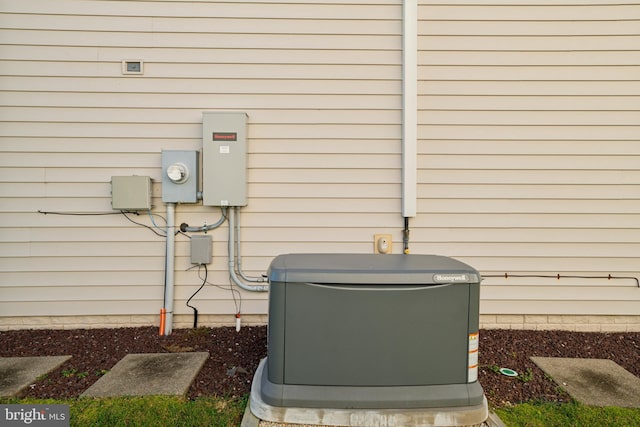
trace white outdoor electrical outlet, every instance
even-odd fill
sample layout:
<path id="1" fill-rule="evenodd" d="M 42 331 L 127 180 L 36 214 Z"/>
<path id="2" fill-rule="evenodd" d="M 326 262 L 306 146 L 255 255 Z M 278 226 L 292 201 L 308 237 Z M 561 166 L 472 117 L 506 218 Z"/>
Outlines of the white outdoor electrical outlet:
<path id="1" fill-rule="evenodd" d="M 392 253 L 392 234 L 375 234 L 374 237 L 374 253 L 381 254 L 387 254 Z"/>

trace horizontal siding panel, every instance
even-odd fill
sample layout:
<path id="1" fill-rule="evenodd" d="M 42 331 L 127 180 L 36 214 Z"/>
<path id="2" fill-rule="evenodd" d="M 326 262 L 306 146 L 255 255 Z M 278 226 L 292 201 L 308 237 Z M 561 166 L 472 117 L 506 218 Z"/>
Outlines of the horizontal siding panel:
<path id="1" fill-rule="evenodd" d="M 456 243 L 432 242 L 428 244 L 432 253 L 445 254 L 453 254 L 457 257 L 472 257 L 478 254 L 499 258 L 519 257 L 534 258 L 546 258 L 551 257 L 564 258 L 568 257 L 577 258 L 602 258 L 613 257 L 633 259 L 640 249 L 639 244 L 631 243 L 602 244 L 584 243 L 577 245 L 570 243 L 535 243 L 531 242 L 523 243 L 473 243 L 469 242 L 462 245 Z M 251 248 L 259 243 L 248 244 L 243 247 Z"/>
<path id="2" fill-rule="evenodd" d="M 122 285 L 156 286 L 164 283 L 164 272 L 160 270 L 155 272 L 139 271 L 94 271 L 90 273 L 92 280 L 87 280 L 87 272 L 70 271 L 56 272 L 36 272 L 32 271 L 12 272 L 7 272 L 2 275 L 3 279 L 0 285 L 0 289 L 15 286 L 19 286 L 29 288 L 42 286 L 45 284 L 50 287 L 56 288 L 82 286 L 99 287 L 105 286 L 106 287 Z"/>
<path id="3" fill-rule="evenodd" d="M 330 168 L 345 169 L 397 169 L 400 164 L 400 154 L 393 155 L 385 154 L 371 154 L 363 153 L 355 155 L 335 154 L 322 154 L 320 153 L 312 155 L 304 154 L 261 154 L 255 153 L 248 161 L 248 168 L 284 169 L 294 167 L 297 169 L 303 168 L 312 169 L 326 169 Z"/>
<path id="4" fill-rule="evenodd" d="M 606 185 L 583 185 L 579 184 L 569 185 L 547 184 L 475 184 L 471 183 L 463 184 L 434 184 L 420 183 L 417 190 L 419 198 L 460 199 L 482 199 L 545 200 L 552 205 L 557 199 L 568 200 L 586 200 L 592 203 L 607 203 L 613 200 L 637 200 L 637 196 L 640 192 L 640 184 L 620 185 L 616 184 Z"/>
<path id="5" fill-rule="evenodd" d="M 252 182 L 249 186 L 248 193 L 250 198 L 265 198 L 269 199 L 276 198 L 278 202 L 282 199 L 291 198 L 307 197 L 311 194 L 318 198 L 327 198 L 350 199 L 363 197 L 366 198 L 393 198 L 397 199 L 399 204 L 400 197 L 398 193 L 399 183 L 397 180 L 395 183 L 376 183 L 375 187 L 367 183 L 320 183 L 278 182 L 276 186 L 271 183 L 261 182 Z"/>
<path id="6" fill-rule="evenodd" d="M 157 93 L 146 94 L 142 93 L 70 93 L 15 91 L 3 93 L 3 101 L 5 105 L 26 106 L 32 105 L 41 106 L 117 108 L 155 108 L 159 107 L 180 108 L 198 108 L 202 110 L 237 110 L 294 108 L 299 109 L 380 109 L 401 109 L 401 95 L 352 95 L 294 94 L 290 95 L 274 94 L 216 94 L 213 98 L 212 94 L 186 94 L 174 93 L 169 95 L 161 93 L 162 89 L 158 88 Z M 171 138 L 173 141 L 193 137 L 188 135 L 182 135 Z"/>
<path id="7" fill-rule="evenodd" d="M 538 272 L 529 273 L 525 272 L 518 272 L 517 274 L 507 273 L 508 279 L 504 279 L 505 272 L 483 272 L 482 288 L 495 290 L 499 288 L 509 287 L 513 292 L 520 288 L 525 288 L 536 287 L 542 289 L 552 289 L 558 287 L 566 288 L 568 290 L 573 289 L 573 293 L 578 287 L 593 288 L 601 288 L 608 291 L 610 297 L 612 291 L 619 291 L 626 292 L 626 289 L 638 288 L 634 277 L 625 272 L 600 271 L 584 272 L 569 272 L 563 271 L 545 274 L 546 277 L 535 277 L 542 275 Z M 560 279 L 556 279 L 558 274 L 560 274 Z M 525 276 L 519 278 L 517 275 Z"/>
<path id="8" fill-rule="evenodd" d="M 11 256 L 20 257 L 28 256 L 39 257 L 73 257 L 77 258 L 90 257 L 113 256 L 113 254 L 119 252 L 128 256 L 159 257 L 163 257 L 165 252 L 165 245 L 163 241 L 155 243 L 129 241 L 124 249 L 121 243 L 115 242 L 41 242 L 13 243 L 10 245 L 0 245 L 0 256 L 7 257 Z"/>
<path id="9" fill-rule="evenodd" d="M 140 16 L 114 16 L 28 15 L 5 13 L 5 28 L 43 30 L 65 30 L 71 28 L 77 31 L 110 31 L 176 33 L 190 33 L 194 35 L 223 33 L 230 34 L 335 34 L 369 34 L 396 35 L 401 34 L 400 9 L 398 9 L 396 17 L 388 16 L 383 19 L 346 19 L 336 20 L 322 19 L 268 18 L 250 19 L 236 18 L 194 17 L 184 20 L 171 18 Z"/>
<path id="10" fill-rule="evenodd" d="M 122 110 L 111 108 L 94 108 L 26 107 L 9 106 L 0 108 L 0 118 L 5 121 L 23 121 L 25 116 L 31 115 L 48 122 L 69 122 L 69 118 L 73 116 L 74 122 L 142 123 L 182 123 L 200 126 L 202 119 L 202 110 L 186 109 L 168 109 L 156 108 L 152 109 L 128 108 L 123 118 Z M 248 112 L 250 124 L 316 124 L 320 123 L 331 124 L 397 124 L 400 119 L 401 111 L 389 110 L 316 110 L 312 112 L 305 110 L 275 110 L 255 110 Z M 110 151 L 116 151 L 109 143 L 108 147 Z M 153 152 L 158 150 L 156 143 Z M 88 141 L 84 141 L 83 145 L 88 145 Z M 249 144 L 253 145 L 253 138 Z M 201 143 L 193 149 L 200 147 Z"/>
<path id="11" fill-rule="evenodd" d="M 627 214 L 640 213 L 640 206 L 636 200 L 572 200 L 534 199 L 528 200 L 506 199 L 454 199 L 448 198 L 444 199 L 426 198 L 418 201 L 418 207 L 421 212 L 442 213 L 448 212 L 465 213 L 494 213 L 498 214 L 523 213 L 548 213 L 571 214 Z"/>
<path id="12" fill-rule="evenodd" d="M 112 138 L 64 138 L 65 144 L 50 144 L 51 139 L 43 137 L 6 137 L 0 137 L 0 142 L 4 152 L 12 153 L 17 152 L 22 153 L 41 152 L 45 151 L 49 153 L 121 153 L 152 154 L 157 155 L 162 149 L 183 150 L 193 150 L 197 151 L 201 148 L 202 138 L 189 140 L 164 140 L 160 148 L 157 139 L 136 139 L 135 146 L 128 140 L 120 140 Z M 324 154 L 328 153 L 341 154 L 397 154 L 400 149 L 400 140 L 370 140 L 337 138 L 333 139 L 273 139 L 251 138 L 248 142 L 248 154 L 260 153 L 269 154 Z M 90 171 L 85 168 L 79 167 L 78 172 L 90 178 Z M 149 172 L 141 168 L 144 172 L 139 175 L 145 175 Z"/>
<path id="13" fill-rule="evenodd" d="M 497 259 L 516 258 L 546 259 L 550 257 L 555 257 L 559 259 L 569 257 L 580 259 L 595 259 L 605 257 L 615 257 L 632 261 L 634 255 L 640 248 L 640 244 L 633 244 L 625 243 L 601 245 L 584 243 L 580 245 L 556 243 L 533 243 L 529 242 L 525 244 L 507 243 L 466 243 L 462 245 L 455 243 L 429 242 L 428 246 L 431 253 L 442 254 L 448 254 L 457 258 L 473 257 L 477 254 L 485 254 Z M 245 242 L 242 249 L 254 255 L 273 256 L 282 253 L 308 251 L 308 246 L 306 242 Z M 332 243 L 314 242 L 314 250 L 320 253 L 354 253 L 371 250 L 371 242 L 337 242 Z M 410 246 L 423 247 L 423 243 Z M 566 264 L 571 267 L 571 262 Z"/>
<path id="14" fill-rule="evenodd" d="M 300 1 L 264 2 L 263 7 L 256 7 L 256 1 L 237 1 L 232 3 L 216 2 L 181 2 L 180 7 L 176 7 L 175 2 L 128 2 L 119 6 L 115 15 L 114 9 L 110 4 L 99 1 L 86 1 L 79 5 L 63 3 L 54 7 L 49 2 L 40 0 L 31 0 L 25 4 L 15 5 L 3 8 L 3 11 L 10 10 L 14 12 L 37 14 L 47 13 L 52 15 L 63 14 L 72 16 L 77 15 L 107 17 L 111 15 L 121 17 L 125 16 L 137 17 L 147 15 L 152 8 L 154 18 L 163 17 L 172 19 L 179 18 L 198 18 L 209 15 L 218 18 L 235 18 L 239 16 L 249 19 L 260 18 L 305 18 L 342 20 L 349 19 L 387 19 L 391 13 L 399 13 L 399 7 L 398 2 L 390 1 L 368 1 L 364 8 L 354 4 L 338 4 L 319 1 L 312 4 L 306 4 Z"/>
<path id="15" fill-rule="evenodd" d="M 64 144 L 56 143 L 56 138 L 40 137 L 22 137 L 2 136 L 0 140 L 3 152 L 19 152 L 23 153 L 36 152 L 63 153 L 104 153 L 107 149 L 111 152 L 118 153 L 157 153 L 162 149 L 200 150 L 202 142 L 202 138 L 165 140 L 160 148 L 156 138 L 136 139 L 136 144 L 132 144 L 130 140 L 126 139 L 89 137 L 83 138 L 78 137 L 64 138 L 59 138 L 57 142 L 64 140 Z"/>
<path id="16" fill-rule="evenodd" d="M 592 244 L 625 243 L 635 243 L 640 241 L 640 230 L 629 230 L 602 228 L 564 229 L 527 228 L 519 229 L 484 228 L 422 228 L 411 230 L 411 241 L 434 243 L 516 243 L 520 244 L 531 243 L 588 243 Z M 309 229 L 290 227 L 253 227 L 243 229 L 242 234 L 243 241 L 266 242 L 283 240 L 292 241 L 329 241 L 333 240 L 359 242 L 372 242 L 372 234 L 369 230 L 361 228 L 343 228 Z M 402 244 L 402 231 L 394 227 L 383 232 L 392 234 L 394 243 Z"/>
<path id="17" fill-rule="evenodd" d="M 514 2 L 510 0 L 439 0 L 436 4 L 441 5 L 455 5 L 468 7 L 469 6 L 502 5 L 513 6 Z M 635 0 L 563 0 L 562 5 L 570 5 L 581 6 L 590 5 L 601 6 L 606 5 L 637 4 Z M 555 0 L 527 0 L 527 3 L 522 5 L 537 6 L 535 5 L 557 6 L 558 2 Z"/>
<path id="18" fill-rule="evenodd" d="M 419 20 L 418 25 L 418 33 L 422 35 L 497 36 L 509 37 L 532 36 L 616 36 L 637 35 L 638 22 L 633 20 L 612 22 L 604 21 L 578 21 L 574 20 L 568 21 L 498 21 L 494 20 L 480 21 L 465 21 L 461 20 L 443 21 L 435 21 Z"/>
<path id="19" fill-rule="evenodd" d="M 498 5 L 492 2 L 484 2 L 487 4 L 463 8 L 458 5 L 431 5 L 419 8 L 418 19 L 433 21 L 439 20 L 450 21 L 455 20 L 478 21 L 599 21 L 640 20 L 640 10 L 634 5 L 613 4 L 593 5 L 583 5 L 579 9 L 565 4 L 559 4 L 551 8 L 547 6 L 531 4 L 532 2 L 508 5 Z"/>
<path id="20" fill-rule="evenodd" d="M 422 155 L 418 157 L 418 168 L 445 169 L 460 169 L 473 170 L 477 169 L 510 170 L 619 170 L 637 170 L 640 163 L 640 152 L 635 156 L 620 156 L 558 155 L 484 155 L 480 154 L 464 155 L 460 153 L 448 155 Z"/>
<path id="21" fill-rule="evenodd" d="M 633 275 L 637 275 L 637 260 L 632 257 L 619 258 L 586 258 L 564 257 L 560 258 L 556 257 L 513 257 L 507 258 L 503 257 L 473 256 L 460 256 L 455 253 L 446 254 L 447 255 L 456 258 L 472 266 L 480 271 L 496 271 L 503 272 L 507 270 L 510 272 L 527 271 L 548 272 L 553 275 L 560 271 L 611 271 L 623 273 L 627 272 Z M 424 250 L 429 246 L 412 244 L 412 250 L 418 247 Z"/>
<path id="22" fill-rule="evenodd" d="M 334 137 L 342 139 L 400 139 L 400 124 L 386 125 L 388 124 L 373 124 L 348 125 L 332 124 L 283 125 L 275 124 L 271 125 L 263 124 L 257 124 L 252 127 L 250 137 L 254 135 L 259 138 L 284 138 L 282 137 L 297 139 L 326 139 Z"/>
<path id="23" fill-rule="evenodd" d="M 637 183 L 640 178 L 640 170 L 630 171 L 604 170 L 597 171 L 589 170 L 574 170 L 570 171 L 556 170 L 552 171 L 538 170 L 476 170 L 452 170 L 418 170 L 418 178 L 420 182 L 436 183 L 487 184 L 558 184 L 562 185 L 573 184 L 587 184 L 598 185 L 607 184 L 611 185 L 616 184 L 628 185 Z"/>
<path id="24" fill-rule="evenodd" d="M 365 139 L 367 140 L 355 139 L 336 138 L 330 139 L 309 138 L 283 139 L 261 139 L 257 138 L 249 140 L 249 152 L 271 154 L 271 153 L 290 154 L 324 154 L 328 153 L 347 154 L 360 154 L 364 153 L 377 154 L 396 154 L 401 150 L 399 139 Z"/>
<path id="25" fill-rule="evenodd" d="M 640 73 L 640 67 L 633 65 L 624 66 L 574 65 L 523 66 L 505 65 L 422 65 L 419 72 L 422 78 L 426 81 L 436 80 L 453 81 L 564 81 L 616 81 L 621 80 L 632 81 L 637 80 Z M 636 41 L 640 46 L 640 38 Z"/>
<path id="26" fill-rule="evenodd" d="M 45 179 L 45 168 L 39 168 L 4 168 L 0 169 L 0 182 L 5 183 L 20 183 L 29 182 L 42 183 Z M 0 194 L 6 195 L 3 191 Z"/>
<path id="27" fill-rule="evenodd" d="M 243 215 L 243 226 L 252 227 L 260 227 L 267 223 L 271 227 L 297 227 L 320 228 L 328 227 L 333 228 L 343 226 L 354 226 L 354 224 L 363 228 L 401 227 L 402 218 L 398 218 L 397 214 L 371 213 L 327 213 L 320 216 L 312 213 L 299 213 L 294 216 L 283 215 L 282 213 L 255 213 L 249 212 Z M 310 245 L 311 249 L 315 246 Z"/>
<path id="28" fill-rule="evenodd" d="M 270 79 L 267 84 L 261 81 L 238 79 L 203 78 L 196 81 L 192 79 L 142 78 L 144 79 L 110 78 L 48 77 L 4 77 L 0 89 L 6 90 L 33 91 L 94 92 L 154 92 L 161 86 L 164 93 L 207 93 L 236 94 L 240 93 L 251 94 L 316 94 L 396 94 L 400 92 L 400 82 L 385 80 L 349 80 L 327 79 L 320 80 L 302 79 Z"/>
<path id="29" fill-rule="evenodd" d="M 481 300 L 480 305 L 480 312 L 484 314 L 547 314 L 570 315 L 637 315 L 637 301 L 612 300 L 602 301 L 573 301 L 570 305 L 565 301 L 556 301 L 548 299 L 542 300 L 502 300 L 498 301 L 490 300 Z"/>
<path id="30" fill-rule="evenodd" d="M 61 263 L 59 258 L 47 256 L 42 258 L 34 257 L 22 257 L 0 258 L 0 272 L 10 271 L 11 272 L 29 271 L 42 272 L 50 271 L 54 272 L 75 271 L 89 272 L 96 271 L 125 270 L 123 271 L 161 271 L 164 265 L 164 257 L 120 257 L 116 256 L 110 257 L 83 257 L 82 262 L 77 259 L 68 259 L 68 262 Z"/>
<path id="31" fill-rule="evenodd" d="M 144 79 L 168 78 L 172 76 L 179 76 L 183 79 L 191 78 L 198 79 L 253 79 L 264 80 L 267 84 L 273 79 L 305 79 L 328 80 L 334 79 L 357 80 L 366 75 L 368 80 L 399 80 L 401 65 L 369 64 L 314 64 L 310 65 L 288 64 L 285 68 L 279 64 L 251 64 L 251 66 L 240 67 L 236 64 L 208 63 L 187 66 L 183 64 L 161 63 L 145 63 Z M 7 76 L 40 77 L 111 78 L 118 76 L 122 79 L 129 78 L 136 81 L 136 76 L 120 76 L 122 63 L 113 61 L 108 62 L 86 61 L 56 61 L 0 60 L 0 73 Z"/>
<path id="32" fill-rule="evenodd" d="M 130 315 L 133 313 L 140 315 L 149 314 L 159 314 L 159 308 L 162 303 L 162 298 L 158 297 L 144 301 L 137 300 L 131 301 L 119 299 L 114 295 L 110 300 L 102 301 L 98 304 L 93 304 L 93 299 L 82 301 L 69 302 L 67 301 L 48 301 L 36 302 L 32 301 L 14 302 L 8 302 L 0 301 L 0 311 L 5 316 L 16 316 L 20 317 L 25 316 L 25 313 L 36 313 L 35 316 L 64 316 L 87 315 L 87 306 L 91 307 L 91 315 Z"/>
<path id="33" fill-rule="evenodd" d="M 201 138 L 201 129 L 194 125 L 172 124 L 153 124 L 101 123 L 82 123 L 76 124 L 72 127 L 67 123 L 28 122 L 14 123 L 4 123 L 0 129 L 1 135 L 6 136 L 64 137 L 69 136 L 79 136 L 87 138 L 98 135 L 123 138 L 143 138 L 156 137 L 160 139 L 176 137 L 177 136 L 195 138 Z"/>
<path id="34" fill-rule="evenodd" d="M 500 155 L 522 155 L 526 154 L 535 155 L 601 155 L 605 156 L 614 155 L 638 155 L 638 142 L 633 140 L 625 141 L 599 140 L 591 141 L 578 140 L 574 141 L 542 140 L 477 140 L 431 140 L 419 141 L 418 148 L 418 153 L 427 155 L 434 154 L 474 154 L 487 155 L 491 154 Z"/>
<path id="35" fill-rule="evenodd" d="M 511 286 L 507 285 L 499 286 L 488 286 L 483 284 L 482 289 L 483 298 L 489 300 L 512 300 L 522 298 L 529 300 L 578 301 L 603 301 L 610 300 L 612 288 L 616 288 L 616 299 L 620 301 L 636 301 L 640 302 L 640 295 L 638 295 L 637 288 L 628 286 L 624 287 L 619 285 L 617 281 L 609 286 L 587 286 L 580 290 L 578 295 L 576 295 L 576 287 L 559 285 L 549 286 Z M 607 283 L 606 279 L 601 283 Z"/>
<path id="36" fill-rule="evenodd" d="M 303 212 L 293 216 L 289 216 L 274 208 L 274 212 L 255 212 L 247 211 L 243 216 L 243 224 L 247 226 L 258 227 L 267 225 L 271 227 L 322 227 L 326 226 L 333 227 L 352 226 L 356 224 L 360 227 L 382 227 L 388 223 L 401 228 L 402 218 L 397 216 L 397 212 L 391 213 L 359 212 L 331 212 L 319 216 L 312 213 Z M 21 226 L 30 228 L 53 227 L 94 227 L 103 228 L 129 226 L 130 222 L 118 215 L 84 216 L 62 215 L 44 215 L 36 212 L 16 213 L 9 213 L 1 212 L 0 217 L 0 224 L 21 224 Z M 206 220 L 210 224 L 219 217 L 219 210 L 210 209 L 203 212 L 185 214 L 180 216 L 178 220 L 193 224 L 201 224 Z M 149 224 L 147 217 L 129 214 L 129 217 L 145 224 Z M 158 237 L 159 242 L 163 239 Z"/>
<path id="37" fill-rule="evenodd" d="M 89 287 L 83 286 L 76 286 L 72 288 L 67 288 L 69 296 L 65 295 L 64 301 L 72 304 L 77 301 L 89 301 L 98 300 L 105 301 L 117 299 L 118 300 L 132 301 L 157 300 L 162 298 L 163 293 L 163 289 L 162 285 L 149 286 L 112 286 L 107 287 L 93 286 Z M 52 301 L 50 302 L 60 301 L 60 291 L 65 289 L 57 289 L 45 286 L 38 287 L 3 287 L 3 302 L 19 302 L 28 301 L 34 303 Z"/>
<path id="38" fill-rule="evenodd" d="M 107 229 L 110 227 L 121 227 L 125 226 L 134 227 L 134 225 L 120 214 L 116 215 L 45 215 L 36 211 L 15 212 L 8 212 L 4 211 L 0 213 L 0 224 L 19 224 L 24 227 L 37 229 L 51 227 L 77 227 L 81 229 L 84 227 L 95 227 L 99 229 Z M 151 224 L 146 215 L 138 217 L 134 214 L 128 214 L 129 218 L 134 219 L 138 222 L 143 222 L 146 224 Z M 60 212 L 64 212 L 74 213 L 74 211 L 64 210 Z M 46 204 L 46 200 L 43 200 L 42 204 Z M 46 211 L 46 207 L 42 210 Z"/>
<path id="39" fill-rule="evenodd" d="M 0 311 L 6 316 L 14 316 L 19 317 L 32 310 L 39 316 L 75 316 L 87 315 L 87 306 L 92 304 L 92 300 L 69 302 L 63 301 L 7 303 L 0 301 Z M 93 309 L 90 314 L 96 316 L 105 315 L 130 315 L 134 313 L 138 315 L 158 315 L 160 306 L 163 298 L 156 299 L 128 301 L 114 297 L 112 299 L 103 301 Z M 200 313 L 231 314 L 236 314 L 237 310 L 229 298 L 224 300 L 201 302 L 198 306 Z M 264 298 L 256 297 L 254 293 L 243 298 L 243 314 L 264 314 L 267 309 L 267 302 Z M 174 314 L 193 314 L 192 308 L 186 307 L 181 301 L 176 301 Z"/>
<path id="40" fill-rule="evenodd" d="M 268 199 L 263 198 L 252 201 L 252 205 L 251 209 L 256 212 L 281 212 L 287 214 L 292 214 L 301 212 L 312 213 L 314 212 L 319 214 L 343 212 L 349 213 L 356 212 L 397 213 L 399 201 L 392 198 L 369 199 L 361 198 L 356 198 L 352 200 L 336 199 L 328 198 L 324 199 L 316 197 L 314 198 L 288 198 L 279 200 L 276 206 Z M 295 238 L 295 236 L 287 236 L 290 238 Z"/>
<path id="41" fill-rule="evenodd" d="M 411 239 L 415 241 L 427 242 L 462 243 L 480 243 L 484 242 L 499 243 L 516 243 L 520 244 L 533 243 L 600 243 L 604 244 L 613 243 L 635 243 L 640 241 L 640 230 L 633 230 L 604 228 L 574 228 L 570 229 L 524 228 L 511 229 L 507 228 L 476 228 L 468 227 L 463 229 L 457 228 L 427 228 L 411 230 Z M 249 239 L 258 232 L 253 230 L 243 233 L 244 238 Z"/>
<path id="42" fill-rule="evenodd" d="M 546 96 L 538 94 L 506 95 L 461 95 L 423 94 L 418 96 L 418 108 L 426 110 L 486 110 L 493 111 L 516 110 L 541 111 L 603 111 L 612 110 L 637 111 L 640 104 L 640 96 L 628 95 L 615 96 L 611 95 L 581 95 L 570 96 L 561 92 Z"/>
<path id="43" fill-rule="evenodd" d="M 444 125 L 418 125 L 418 138 L 465 140 L 476 138 L 480 140 L 487 139 L 499 140 L 503 139 L 512 140 L 516 139 L 533 140 L 583 140 L 587 141 L 592 140 L 637 140 L 637 136 L 640 135 L 640 126 L 574 126 L 570 125 L 564 126 L 529 126 L 525 125 L 519 126 L 509 125 L 495 126 L 470 125 L 466 126 L 442 124 Z"/>
<path id="44" fill-rule="evenodd" d="M 140 48 L 142 47 L 187 49 L 192 48 L 221 49 L 245 49 L 250 46 L 255 49 L 292 49 L 379 50 L 397 50 L 401 43 L 401 36 L 396 34 L 297 34 L 294 38 L 289 34 L 269 34 L 265 33 L 245 34 L 208 32 L 196 35 L 189 33 L 128 32 L 111 30 L 95 31 L 82 31 L 83 37 L 79 39 L 75 30 L 43 30 L 1 29 L 0 36 L 6 45 L 58 46 L 79 47 L 83 46 Z M 170 75 L 183 75 L 184 67 L 175 66 L 166 70 L 175 72 Z M 78 73 L 78 69 L 66 71 L 85 76 L 95 72 L 96 65 L 86 73 Z M 53 75 L 57 74 L 54 67 Z M 100 69 L 107 70 L 106 66 Z"/>
<path id="45" fill-rule="evenodd" d="M 372 169 L 291 169 L 287 170 L 277 169 L 253 169 L 248 171 L 248 179 L 249 183 L 257 182 L 286 183 L 330 183 L 337 184 L 366 183 L 370 184 L 375 183 L 400 183 L 400 171 L 391 169 L 379 170 L 375 170 L 375 177 L 372 177 Z"/>
<path id="46" fill-rule="evenodd" d="M 98 246 L 105 242 L 115 242 L 130 241 L 140 245 L 144 242 L 155 245 L 159 243 L 164 245 L 164 240 L 155 235 L 149 230 L 143 227 L 135 227 L 117 212 L 115 217 L 121 217 L 122 221 L 121 227 L 100 228 L 96 227 L 49 227 L 41 228 L 36 231 L 23 227 L 7 229 L 3 228 L 0 237 L 0 242 L 13 243 L 23 242 L 28 243 L 47 243 L 62 242 L 70 244 L 80 244 L 94 241 Z M 150 219 L 143 217 L 136 217 L 136 221 L 151 226 Z M 179 234 L 176 239 L 179 243 L 187 238 Z M 162 219 L 156 218 L 157 225 L 163 224 Z M 223 238 L 214 232 L 214 238 Z M 223 235 L 226 239 L 226 229 Z"/>
<path id="47" fill-rule="evenodd" d="M 46 168 L 46 173 L 54 172 L 56 168 L 66 167 L 67 168 L 81 165 L 85 168 L 96 167 L 108 167 L 112 165 L 122 168 L 151 168 L 157 168 L 161 155 L 159 150 L 157 153 L 106 153 L 102 156 L 96 156 L 95 153 L 49 153 L 45 152 L 37 153 L 21 153 L 17 152 L 13 153 L 4 153 L 0 160 L 0 166 L 7 167 L 29 167 Z M 105 159 L 108 155 L 109 159 Z"/>
<path id="48" fill-rule="evenodd" d="M 117 69 L 119 74 L 121 61 L 125 59 L 140 58 L 149 63 L 172 63 L 213 64 L 217 63 L 238 64 L 340 64 L 396 65 L 401 63 L 401 50 L 355 50 L 289 49 L 198 49 L 194 48 L 184 49 L 156 48 L 115 48 L 36 46 L 25 46 L 7 45 L 3 47 L 2 56 L 5 60 L 31 60 L 35 57 L 43 61 L 98 61 L 114 62 L 118 65 Z"/>
<path id="49" fill-rule="evenodd" d="M 464 95 L 468 96 L 475 95 L 530 96 L 619 96 L 640 95 L 640 80 L 635 82 L 613 81 L 608 82 L 596 81 L 589 82 L 579 81 L 568 82 L 562 81 L 485 81 L 481 82 L 463 81 L 424 81 L 418 83 L 418 90 L 420 95 Z M 640 57 L 635 61 L 640 63 Z M 573 107 L 578 109 L 579 105 Z"/>
<path id="50" fill-rule="evenodd" d="M 640 58 L 640 50 L 628 51 L 566 51 L 551 52 L 547 51 L 509 52 L 487 50 L 485 51 L 439 51 L 435 53 L 431 51 L 422 51 L 418 53 L 418 64 L 423 65 L 506 65 L 531 66 L 542 65 L 570 66 L 583 65 L 589 66 L 596 65 L 613 65 L 618 66 L 637 65 Z M 639 21 L 636 25 L 640 25 Z"/>
<path id="51" fill-rule="evenodd" d="M 543 214 L 521 213 L 514 213 L 497 215 L 493 213 L 476 214 L 449 212 L 451 213 L 422 213 L 411 221 L 412 227 L 418 228 L 445 227 L 466 229 L 464 228 L 540 228 L 547 229 L 550 233 L 557 228 L 563 229 L 604 228 L 618 229 L 633 228 L 637 225 L 637 214 L 559 214 L 547 213 Z"/>
<path id="52" fill-rule="evenodd" d="M 461 35 L 432 35 L 418 37 L 418 50 L 441 51 L 572 51 L 631 51 L 638 50 L 640 36 L 636 34 L 597 36 L 541 36 L 535 35 L 511 37 L 484 35 L 465 36 Z"/>
<path id="53" fill-rule="evenodd" d="M 612 126 L 616 125 L 623 126 L 633 126 L 640 123 L 640 109 L 636 111 L 576 111 L 572 112 L 564 111 L 476 111 L 472 110 L 440 111 L 418 111 L 419 122 L 423 124 L 472 125 L 547 125 L 554 126 L 558 125 L 569 126 Z"/>

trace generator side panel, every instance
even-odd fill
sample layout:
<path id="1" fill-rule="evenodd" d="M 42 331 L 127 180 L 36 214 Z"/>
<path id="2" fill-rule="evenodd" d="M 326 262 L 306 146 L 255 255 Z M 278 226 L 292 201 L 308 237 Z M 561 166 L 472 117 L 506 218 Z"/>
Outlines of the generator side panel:
<path id="1" fill-rule="evenodd" d="M 247 206 L 247 128 L 248 118 L 245 113 L 231 112 L 203 112 L 203 158 L 202 162 L 203 188 L 203 205 L 208 206 Z"/>
<path id="2" fill-rule="evenodd" d="M 286 338 L 285 323 L 286 283 L 282 282 L 272 281 L 269 288 L 269 307 L 268 330 L 268 355 L 267 359 L 268 379 L 272 384 L 284 384 L 285 342 Z"/>

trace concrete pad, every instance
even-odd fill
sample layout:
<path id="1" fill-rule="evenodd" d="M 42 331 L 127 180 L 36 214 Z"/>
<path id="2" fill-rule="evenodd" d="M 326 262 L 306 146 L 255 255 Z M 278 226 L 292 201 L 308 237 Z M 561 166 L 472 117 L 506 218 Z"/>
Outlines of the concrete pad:
<path id="1" fill-rule="evenodd" d="M 71 358 L 72 356 L 66 355 L 64 356 L 21 357 L 0 357 L 0 397 L 14 396 L 29 385 L 34 383 L 38 378 L 54 370 Z"/>
<path id="2" fill-rule="evenodd" d="M 252 416 L 245 415 L 242 426 L 249 427 L 254 426 L 257 418 L 261 427 L 283 427 L 292 424 L 299 427 L 334 426 L 350 427 L 379 426 L 393 427 L 480 426 L 488 419 L 488 405 L 485 397 L 479 406 L 436 408 L 399 409 L 348 409 L 314 408 L 276 407 L 266 404 L 262 399 L 260 390 L 262 373 L 267 359 L 263 359 L 256 370 L 248 403 Z"/>
<path id="3" fill-rule="evenodd" d="M 193 352 L 189 353 L 166 353 L 130 354 L 126 356 L 107 373 L 82 394 L 82 396 L 93 397 L 163 395 L 184 395 L 209 356 L 209 352 Z"/>
<path id="4" fill-rule="evenodd" d="M 587 405 L 599 406 L 640 407 L 640 379 L 609 359 L 555 358 L 551 357 L 530 357 L 543 371 L 549 375 L 575 399 Z"/>

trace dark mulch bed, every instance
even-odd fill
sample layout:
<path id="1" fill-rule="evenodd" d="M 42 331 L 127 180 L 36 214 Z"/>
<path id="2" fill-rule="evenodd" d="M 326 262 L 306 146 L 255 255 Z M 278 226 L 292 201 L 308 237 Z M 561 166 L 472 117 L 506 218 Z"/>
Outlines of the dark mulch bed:
<path id="1" fill-rule="evenodd" d="M 261 358 L 266 356 L 267 332 L 265 326 L 255 327 L 244 327 L 237 333 L 234 328 L 205 328 L 177 330 L 169 337 L 160 337 L 156 327 L 107 329 L 69 330 L 25 330 L 0 332 L 0 356 L 73 355 L 72 359 L 25 390 L 24 396 L 42 398 L 76 398 L 128 353 L 208 351 L 210 356 L 188 392 L 188 397 L 192 399 L 202 396 L 241 396 L 249 392 L 253 374 Z M 611 359 L 640 378 L 640 333 L 584 333 L 560 331 L 483 330 L 480 333 L 480 366 L 479 379 L 492 406 L 502 406 L 532 400 L 568 402 L 570 398 L 530 360 L 530 356 L 597 358 Z M 497 372 L 501 366 L 517 370 L 521 375 L 515 378 L 507 377 Z"/>

